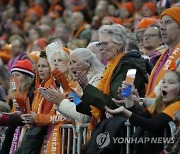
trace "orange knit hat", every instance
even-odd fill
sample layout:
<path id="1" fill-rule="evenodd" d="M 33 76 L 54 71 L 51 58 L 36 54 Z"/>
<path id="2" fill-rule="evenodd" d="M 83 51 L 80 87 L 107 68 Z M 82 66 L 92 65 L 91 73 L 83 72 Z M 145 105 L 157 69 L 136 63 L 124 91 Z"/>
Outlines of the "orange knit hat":
<path id="1" fill-rule="evenodd" d="M 127 3 L 123 3 L 121 6 L 121 8 L 126 8 L 132 15 L 134 12 L 135 8 L 133 3 L 131 2 L 125 2 Z"/>
<path id="2" fill-rule="evenodd" d="M 138 23 L 137 28 L 139 29 L 146 28 L 153 24 L 157 24 L 159 22 L 155 19 L 153 18 L 149 18 L 148 17 L 141 19 L 142 20 Z"/>
<path id="3" fill-rule="evenodd" d="M 180 7 L 173 7 L 168 9 L 167 9 L 163 11 L 160 17 L 160 19 L 165 15 L 167 15 L 171 17 L 179 24 L 180 24 Z"/>
<path id="4" fill-rule="evenodd" d="M 154 3 L 152 2 L 148 2 L 144 4 L 143 6 L 144 8 L 144 6 L 148 8 L 153 12 L 151 13 L 155 13 L 156 9 L 156 7 Z"/>

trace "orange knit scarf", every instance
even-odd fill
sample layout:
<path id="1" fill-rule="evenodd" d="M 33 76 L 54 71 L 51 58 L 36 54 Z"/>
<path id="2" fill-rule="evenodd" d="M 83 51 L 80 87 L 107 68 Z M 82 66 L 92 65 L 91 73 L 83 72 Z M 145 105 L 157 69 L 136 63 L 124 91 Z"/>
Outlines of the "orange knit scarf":
<path id="1" fill-rule="evenodd" d="M 150 98 L 154 98 L 157 97 L 154 91 L 156 87 L 163 77 L 166 72 L 168 71 L 169 67 L 174 60 L 175 64 L 176 62 L 180 56 L 180 43 L 178 43 L 169 57 L 166 61 L 165 63 L 159 72 L 157 77 L 156 78 L 154 82 L 153 81 L 153 77 L 157 69 L 161 62 L 164 57 L 164 56 L 168 51 L 168 50 L 163 53 L 157 62 L 153 69 L 151 73 L 151 76 L 150 76 L 148 85 L 146 93 L 146 97 Z"/>
<path id="2" fill-rule="evenodd" d="M 104 72 L 102 77 L 103 77 L 99 82 L 97 86 L 98 89 L 103 92 L 103 93 L 108 95 L 110 90 L 110 82 L 115 69 L 120 60 L 124 55 L 124 53 L 120 53 L 117 57 L 108 62 L 107 67 Z M 91 122 L 89 126 L 89 129 L 92 130 L 94 126 L 97 123 L 95 122 L 99 122 L 101 117 L 103 113 L 101 110 L 91 105 L 92 106 L 90 106 L 92 110 L 91 109 L 92 117 Z"/>

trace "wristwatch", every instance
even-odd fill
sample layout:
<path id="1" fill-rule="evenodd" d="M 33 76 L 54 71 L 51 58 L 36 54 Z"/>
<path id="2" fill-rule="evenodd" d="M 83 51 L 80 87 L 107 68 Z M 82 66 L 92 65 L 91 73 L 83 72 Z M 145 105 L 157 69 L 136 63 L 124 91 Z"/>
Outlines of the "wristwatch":
<path id="1" fill-rule="evenodd" d="M 143 107 L 145 107 L 144 102 L 144 98 L 140 98 L 139 105 Z"/>

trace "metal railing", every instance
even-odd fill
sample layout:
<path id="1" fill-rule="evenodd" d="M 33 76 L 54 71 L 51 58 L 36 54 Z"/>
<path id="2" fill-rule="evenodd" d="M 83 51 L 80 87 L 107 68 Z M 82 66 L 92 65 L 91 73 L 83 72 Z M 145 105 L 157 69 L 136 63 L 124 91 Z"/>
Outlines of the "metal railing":
<path id="1" fill-rule="evenodd" d="M 62 154 L 66 154 L 64 153 L 70 154 L 70 152 L 73 154 L 77 153 L 76 152 L 76 137 L 77 139 L 76 134 L 76 130 L 74 125 L 70 124 L 64 124 L 64 126 L 63 124 L 61 128 L 62 130 Z M 71 142 L 73 139 L 72 146 L 72 151 L 71 148 Z M 64 142 L 67 140 L 67 144 Z M 67 138 L 66 137 L 66 131 L 67 133 Z M 66 147 L 65 145 L 67 145 L 67 148 Z"/>
<path id="2" fill-rule="evenodd" d="M 89 123 L 85 123 L 87 124 L 82 124 L 77 126 L 70 124 L 68 124 L 62 125 L 62 154 L 65 154 L 65 151 L 68 154 L 72 153 L 73 154 L 81 154 L 81 150 L 84 144 L 86 144 L 87 140 L 87 130 Z M 132 129 L 131 130 L 132 127 L 129 121 L 130 120 L 127 120 L 124 125 L 125 125 L 127 130 L 126 135 L 127 138 L 131 137 L 133 132 L 135 131 L 135 127 Z M 170 129 L 170 133 L 171 137 L 174 137 L 175 135 L 176 130 L 176 126 L 174 122 L 172 121 L 171 120 L 168 124 L 168 125 Z M 130 143 L 127 142 L 126 145 L 126 154 L 130 154 L 131 153 L 130 148 Z M 164 132 L 164 135 L 166 138 L 167 134 L 167 127 Z M 65 148 L 65 140 L 67 140 L 67 148 Z M 65 139 L 65 133 L 67 130 L 67 139 Z M 73 146 L 71 147 L 70 143 L 72 142 L 72 138 L 73 138 Z M 71 138 L 71 132 L 73 132 L 72 136 Z M 167 144 L 164 144 L 164 148 L 166 145 Z"/>
<path id="3" fill-rule="evenodd" d="M 86 145 L 87 139 L 87 130 L 89 123 L 85 124 L 82 124 L 77 126 L 70 124 L 66 124 L 62 125 L 61 130 L 62 128 L 62 154 L 68 153 L 67 154 L 73 153 L 71 154 L 77 154 L 75 153 L 80 154 L 81 152 L 82 147 L 85 143 Z M 71 147 L 71 143 L 73 144 Z M 67 134 L 67 139 L 66 137 Z"/>
<path id="4" fill-rule="evenodd" d="M 167 137 L 168 135 L 168 128 L 167 127 L 169 127 L 170 133 L 170 137 L 175 137 L 176 129 L 177 131 L 176 124 L 172 121 L 171 120 L 168 124 L 168 126 L 164 129 L 164 136 Z M 166 150 L 167 144 L 167 143 L 164 143 L 164 147 Z"/>

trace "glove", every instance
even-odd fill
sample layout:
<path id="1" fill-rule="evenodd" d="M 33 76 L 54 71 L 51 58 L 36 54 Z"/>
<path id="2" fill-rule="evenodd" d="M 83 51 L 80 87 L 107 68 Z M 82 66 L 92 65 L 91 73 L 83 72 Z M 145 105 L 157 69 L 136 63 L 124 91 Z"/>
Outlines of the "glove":
<path id="1" fill-rule="evenodd" d="M 14 93 L 14 97 L 16 101 L 21 109 L 21 111 L 23 114 L 30 113 L 30 106 L 29 99 L 25 96 L 19 92 L 18 91 Z"/>
<path id="2" fill-rule="evenodd" d="M 65 93 L 69 93 L 72 92 L 72 91 L 69 85 L 69 82 L 66 77 L 62 72 L 57 69 L 56 69 L 52 71 L 52 74 L 56 80 L 60 83 Z"/>

